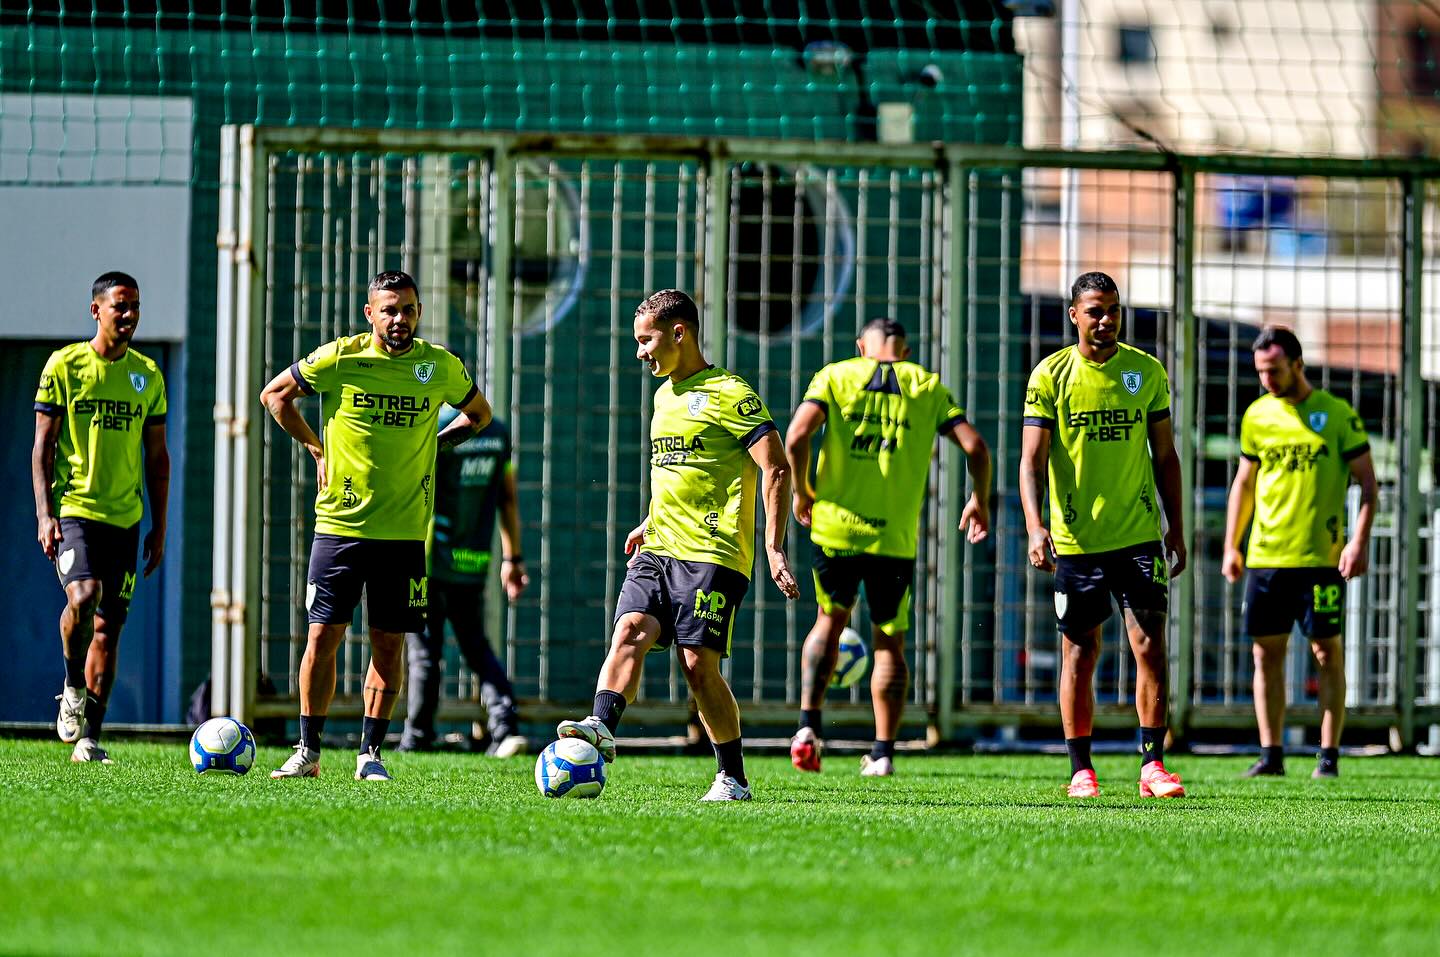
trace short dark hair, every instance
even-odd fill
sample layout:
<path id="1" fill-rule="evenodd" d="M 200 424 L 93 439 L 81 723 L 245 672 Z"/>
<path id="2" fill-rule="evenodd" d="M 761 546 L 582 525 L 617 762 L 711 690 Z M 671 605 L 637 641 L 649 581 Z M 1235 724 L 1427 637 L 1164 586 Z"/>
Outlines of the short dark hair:
<path id="1" fill-rule="evenodd" d="M 871 332 L 882 332 L 887 339 L 891 338 L 906 339 L 906 332 L 902 324 L 895 320 L 885 317 L 875 317 L 866 322 L 860 331 L 860 338 Z"/>
<path id="2" fill-rule="evenodd" d="M 1262 351 L 1278 345 L 1289 360 L 1302 360 L 1302 347 L 1297 337 L 1289 328 L 1282 326 L 1271 326 L 1263 328 L 1252 344 L 1252 352 Z"/>
<path id="3" fill-rule="evenodd" d="M 1107 274 L 1097 271 L 1093 271 L 1082 274 L 1073 282 L 1071 289 L 1071 304 L 1073 305 L 1084 292 L 1095 291 L 1104 294 L 1114 293 L 1118 295 L 1118 288 L 1114 280 Z"/>
<path id="4" fill-rule="evenodd" d="M 407 273 L 400 270 L 389 270 L 380 272 L 370 281 L 367 292 L 367 298 L 379 291 L 389 291 L 398 292 L 408 289 L 415 292 L 417 299 L 420 297 L 417 282 Z"/>
<path id="5" fill-rule="evenodd" d="M 99 276 L 92 285 L 92 301 L 97 300 L 105 293 L 115 287 L 122 286 L 139 290 L 139 285 L 137 280 L 127 273 L 119 271 L 108 271 Z"/>
<path id="6" fill-rule="evenodd" d="M 665 289 L 656 292 L 645 299 L 636 310 L 636 316 L 649 315 L 658 323 L 667 322 L 681 322 L 696 332 L 700 332 L 700 320 L 697 306 L 691 297 L 684 292 L 676 289 Z"/>

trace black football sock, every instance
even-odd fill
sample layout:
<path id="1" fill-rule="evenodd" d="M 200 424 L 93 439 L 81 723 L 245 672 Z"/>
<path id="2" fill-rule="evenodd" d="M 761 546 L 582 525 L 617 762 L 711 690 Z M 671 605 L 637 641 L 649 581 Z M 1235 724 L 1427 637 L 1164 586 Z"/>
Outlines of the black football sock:
<path id="1" fill-rule="evenodd" d="M 1163 762 L 1164 742 L 1167 730 L 1164 726 L 1149 728 L 1141 726 L 1141 768 L 1154 761 Z"/>
<path id="2" fill-rule="evenodd" d="M 83 719 L 82 737 L 98 741 L 100 737 L 104 718 L 106 711 L 106 706 L 100 703 L 99 698 L 87 690 L 85 697 Z"/>
<path id="3" fill-rule="evenodd" d="M 733 741 L 713 745 L 717 760 L 718 772 L 733 778 L 743 786 L 748 786 L 748 781 L 745 775 L 742 748 L 742 738 L 737 738 Z"/>
<path id="4" fill-rule="evenodd" d="M 1271 746 L 1262 746 L 1262 753 L 1261 758 L 1262 762 L 1266 767 L 1279 769 L 1283 766 L 1284 756 L 1284 750 L 1282 745 L 1273 745 Z"/>
<path id="5" fill-rule="evenodd" d="M 1066 748 L 1071 762 L 1072 776 L 1082 770 L 1094 770 L 1091 755 L 1091 749 L 1092 737 L 1088 735 L 1080 737 L 1066 739 Z"/>
<path id="6" fill-rule="evenodd" d="M 882 758 L 889 758 L 893 759 L 895 747 L 895 742 L 892 740 L 886 741 L 877 739 L 873 742 L 870 757 L 874 760 L 878 760 Z"/>
<path id="7" fill-rule="evenodd" d="M 614 735 L 627 704 L 623 695 L 617 692 L 608 690 L 603 690 L 596 693 L 593 706 L 593 715 L 601 720 L 602 724 Z"/>
<path id="8" fill-rule="evenodd" d="M 1338 747 L 1330 748 L 1321 747 L 1319 754 L 1319 764 L 1321 767 L 1334 768 L 1338 766 L 1339 751 Z"/>
<path id="9" fill-rule="evenodd" d="M 309 716 L 301 714 L 300 719 L 300 729 L 301 741 L 307 749 L 317 751 L 321 750 L 321 743 L 327 716 Z"/>
<path id="10" fill-rule="evenodd" d="M 360 745 L 360 753 L 372 751 L 378 752 L 382 747 L 391 719 L 365 716 L 362 723 L 362 735 Z"/>
<path id="11" fill-rule="evenodd" d="M 78 659 L 64 658 L 66 675 L 64 683 L 66 687 L 85 690 L 87 686 L 85 671 L 85 657 L 81 655 Z"/>
<path id="12" fill-rule="evenodd" d="M 802 709 L 801 713 L 800 728 L 812 728 L 818 737 L 820 735 L 822 727 L 822 709 L 817 708 L 815 709 Z"/>

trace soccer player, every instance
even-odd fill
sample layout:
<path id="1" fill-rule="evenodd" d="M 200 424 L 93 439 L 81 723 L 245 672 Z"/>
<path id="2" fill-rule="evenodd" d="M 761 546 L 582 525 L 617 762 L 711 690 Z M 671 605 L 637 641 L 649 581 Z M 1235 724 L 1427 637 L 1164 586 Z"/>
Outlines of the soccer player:
<path id="1" fill-rule="evenodd" d="M 1341 639 L 1345 582 L 1366 573 L 1377 482 L 1363 423 L 1349 403 L 1308 383 L 1298 338 L 1288 329 L 1273 326 L 1262 331 L 1253 344 L 1254 365 L 1266 394 L 1251 403 L 1241 423 L 1241 456 L 1229 497 L 1222 574 L 1234 584 L 1248 566 L 1243 625 L 1252 639 L 1255 668 L 1253 690 L 1262 755 L 1244 776 L 1283 775 L 1283 729 L 1286 704 L 1284 665 L 1290 629 L 1298 622 L 1318 663 L 1322 746 L 1312 778 L 1338 777 L 1338 749 L 1345 716 L 1346 686 Z M 1360 487 L 1360 509 L 1349 539 L 1345 541 L 1346 489 L 1352 477 Z M 1250 530 L 1247 559 L 1240 550 L 1247 526 Z"/>
<path id="2" fill-rule="evenodd" d="M 937 435 L 946 437 L 964 450 L 975 490 L 962 511 L 960 526 L 972 544 L 985 539 L 989 524 L 990 457 L 985 443 L 938 377 L 910 360 L 904 327 L 891 319 L 879 318 L 867 322 L 855 343 L 859 356 L 826 365 L 815 374 L 789 427 L 785 445 L 794 481 L 794 510 L 797 521 L 811 530 L 818 614 L 802 648 L 801 726 L 791 742 L 791 762 L 801 771 L 821 770 L 823 700 L 836 664 L 840 637 L 863 585 L 872 618 L 874 664 L 870 681 L 876 729 L 872 751 L 861 759 L 862 776 L 893 775 L 894 745 L 902 714 L 909 676 L 904 651 L 917 546 L 918 521 Z M 826 428 L 813 487 L 810 480 L 811 437 L 822 425 Z"/>
<path id="3" fill-rule="evenodd" d="M 301 741 L 272 778 L 318 777 L 323 729 L 335 688 L 337 650 L 364 589 L 370 626 L 371 657 L 364 686 L 364 719 L 355 775 L 357 780 L 390 780 L 379 753 L 403 678 L 404 634 L 424 627 L 428 590 L 425 545 L 434 505 L 437 448 L 447 448 L 472 436 L 491 422 L 491 409 L 456 355 L 415 336 L 422 310 L 415 281 L 403 271 L 387 271 L 370 281 L 364 313 L 372 331 L 327 342 L 273 378 L 260 397 L 275 420 L 314 457 L 317 468 L 316 526 L 309 567 L 306 600 L 309 628 L 299 673 Z M 321 436 L 315 433 L 295 405 L 297 398 L 321 393 Z M 441 402 L 457 407 L 461 414 L 437 437 L 436 428 Z"/>
<path id="4" fill-rule="evenodd" d="M 529 581 L 520 547 L 520 526 L 510 432 L 497 417 L 475 437 L 439 454 L 436 466 L 434 523 L 429 556 L 430 593 L 426 629 L 406 634 L 408 665 L 408 708 L 399 751 L 429 750 L 434 744 L 445 624 L 449 621 L 466 662 L 481 679 L 481 698 L 486 710 L 489 740 L 488 754 L 502 758 L 525 752 L 528 742 L 519 732 L 513 689 L 486 636 L 484 594 L 498 512 L 502 547 L 501 580 L 508 599 L 513 602 L 522 594 Z M 447 411 L 441 418 L 442 429 L 452 418 Z"/>
<path id="5" fill-rule="evenodd" d="M 135 586 L 143 487 L 149 495 L 151 526 L 142 543 L 147 578 L 160 564 L 164 554 L 170 464 L 165 436 L 167 402 L 163 377 L 156 363 L 130 346 L 140 319 L 139 282 L 124 272 L 105 272 L 93 282 L 90 311 L 97 324 L 95 336 L 53 352 L 43 368 L 34 403 L 36 415 L 31 472 L 40 545 L 56 569 L 67 600 L 59 625 L 66 671 L 56 726 L 61 741 L 73 744 L 72 761 L 114 763 L 98 742 L 118 663 L 118 644 Z"/>
<path id="6" fill-rule="evenodd" d="M 654 377 L 668 379 L 656 390 L 650 432 L 651 499 L 647 518 L 625 538 L 625 552 L 632 555 L 619 597 L 609 652 L 600 672 L 592 715 L 582 720 L 560 722 L 558 735 L 587 739 L 610 762 L 616 755 L 614 732 L 628 703 L 636 697 L 647 651 L 677 645 L 680 664 L 717 757 L 718 772 L 703 801 L 751 800 L 752 794 L 744 769 L 739 708 L 719 665 L 729 655 L 735 618 L 748 588 L 753 561 L 756 470 L 758 465 L 766 520 L 765 553 L 772 579 L 787 599 L 799 596 L 784 550 L 790 478 L 779 434 L 763 402 L 739 376 L 709 364 L 700 351 L 700 317 L 691 297 L 675 289 L 651 294 L 637 309 L 633 325 L 638 358 Z"/>
<path id="7" fill-rule="evenodd" d="M 1055 572 L 1055 607 L 1063 641 L 1059 701 L 1073 776 L 1067 793 L 1078 798 L 1099 796 L 1090 750 L 1094 705 L 1092 681 L 1100 650 L 1101 626 L 1112 612 L 1112 597 L 1119 602 L 1137 667 L 1136 705 L 1141 727 L 1140 797 L 1183 797 L 1181 778 L 1164 768 L 1163 750 L 1167 721 L 1167 662 L 1165 640 L 1169 578 L 1185 569 L 1186 555 L 1181 509 L 1181 472 L 1173 441 L 1167 371 L 1153 356 L 1119 342 L 1122 320 L 1117 286 L 1107 274 L 1090 271 L 1073 282 L 1068 316 L 1078 331 L 1078 342 L 1045 358 L 1030 374 L 1024 410 L 1020 489 L 1028 534 L 1028 558 L 1035 568 Z M 1041 502 L 1048 479 L 1050 528 L 1045 525 Z"/>

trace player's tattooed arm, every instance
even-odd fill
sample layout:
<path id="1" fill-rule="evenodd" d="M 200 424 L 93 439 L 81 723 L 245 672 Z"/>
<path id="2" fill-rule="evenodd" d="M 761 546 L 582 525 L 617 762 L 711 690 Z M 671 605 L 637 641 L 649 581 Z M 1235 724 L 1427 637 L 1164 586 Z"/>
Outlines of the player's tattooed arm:
<path id="1" fill-rule="evenodd" d="M 307 393 L 308 387 L 297 378 L 291 367 L 281 372 L 270 381 L 261 393 L 261 402 L 280 426 L 294 439 L 302 444 L 315 460 L 317 467 L 317 484 L 322 490 L 327 483 L 323 444 L 305 418 L 295 406 L 295 401 Z"/>
<path id="2" fill-rule="evenodd" d="M 761 489 L 766 519 L 765 548 L 772 579 L 783 594 L 790 599 L 799 598 L 799 588 L 791 570 L 785 550 L 785 539 L 789 516 L 787 508 L 790 498 L 790 471 L 784 448 L 777 432 L 771 430 L 749 448 L 749 453 L 761 470 Z"/>
<path id="3" fill-rule="evenodd" d="M 811 527 L 811 516 L 815 498 L 815 492 L 810 477 L 811 453 L 811 439 L 824 423 L 827 416 L 826 408 L 817 402 L 807 401 L 801 403 L 790 423 L 785 440 L 785 450 L 793 485 L 793 499 L 792 506 L 797 522 L 805 527 Z"/>
<path id="4" fill-rule="evenodd" d="M 59 520 L 55 512 L 52 496 L 52 485 L 57 444 L 63 420 L 63 416 L 36 411 L 34 443 L 32 450 L 32 484 L 37 520 L 37 539 L 47 558 L 54 561 L 61 537 Z"/>
<path id="5" fill-rule="evenodd" d="M 1187 565 L 1187 556 L 1183 514 L 1181 465 L 1174 447 L 1172 420 L 1167 417 L 1149 424 L 1148 431 L 1154 471 L 1167 525 L 1164 537 L 1165 550 L 1171 557 L 1170 576 L 1179 575 Z"/>
<path id="6" fill-rule="evenodd" d="M 1052 430 L 1036 425 L 1024 425 L 1022 432 L 1022 450 L 1019 474 L 1020 496 L 1025 518 L 1028 537 L 1028 559 L 1033 567 L 1045 571 L 1054 571 L 1054 548 L 1050 533 L 1044 522 L 1042 502 L 1046 493 L 1048 478 L 1048 462 Z"/>
<path id="7" fill-rule="evenodd" d="M 1360 506 L 1355 525 L 1341 554 L 1338 570 L 1346 580 L 1364 575 L 1368 569 L 1369 540 L 1375 512 L 1377 487 L 1372 455 L 1367 451 L 1349 461 L 1350 474 L 1360 489 Z"/>
<path id="8" fill-rule="evenodd" d="M 1226 580 L 1233 584 L 1240 580 L 1245 567 L 1241 543 L 1253 516 L 1255 487 L 1258 470 L 1256 463 L 1243 455 L 1239 460 L 1235 477 L 1228 497 L 1226 527 L 1221 571 Z"/>

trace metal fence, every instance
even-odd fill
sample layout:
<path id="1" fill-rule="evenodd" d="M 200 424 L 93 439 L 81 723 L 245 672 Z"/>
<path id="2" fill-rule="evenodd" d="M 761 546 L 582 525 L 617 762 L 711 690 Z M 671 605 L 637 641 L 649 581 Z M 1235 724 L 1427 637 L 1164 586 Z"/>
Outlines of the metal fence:
<path id="1" fill-rule="evenodd" d="M 852 354 L 854 334 L 868 317 L 889 314 L 911 328 L 917 358 L 955 387 L 996 456 L 994 528 L 984 547 L 963 546 L 953 530 L 965 495 L 963 462 L 952 448 L 937 454 L 922 530 L 911 658 L 913 719 L 947 738 L 963 723 L 1054 722 L 1059 647 L 1047 578 L 1028 568 L 1016 484 L 1021 396 L 1031 367 L 1072 338 L 1064 313 L 1067 282 L 1084 269 L 1105 268 L 1120 282 L 1129 341 L 1159 356 L 1171 372 L 1177 441 L 1185 465 L 1192 566 L 1172 591 L 1172 697 L 1177 727 L 1236 725 L 1251 721 L 1249 645 L 1238 630 L 1238 592 L 1219 577 L 1219 544 L 1242 411 L 1257 391 L 1248 344 L 1262 322 L 1286 321 L 1306 343 L 1312 380 L 1353 402 L 1370 427 L 1382 488 L 1370 576 L 1351 586 L 1347 643 L 1355 721 L 1393 727 L 1405 742 L 1440 709 L 1440 647 L 1428 608 L 1430 495 L 1436 399 L 1434 230 L 1422 164 L 1032 152 L 1001 148 L 821 144 L 692 138 L 545 136 L 227 127 L 222 138 L 214 645 L 217 713 L 293 714 L 304 623 L 300 609 L 315 490 L 308 460 L 257 409 L 262 381 L 321 341 L 359 329 L 364 286 L 375 270 L 400 266 L 418 276 L 426 309 L 421 335 L 447 344 L 466 360 L 514 434 L 526 555 L 539 558 L 531 591 L 511 608 L 492 600 L 493 635 L 531 714 L 539 717 L 589 699 L 624 565 L 619 545 L 647 502 L 646 434 L 653 383 L 634 363 L 629 318 L 645 294 L 670 284 L 693 291 L 703 310 L 707 354 L 754 384 L 782 428 L 819 365 Z M 786 719 L 798 705 L 798 649 L 814 610 L 810 602 L 784 603 L 760 560 L 728 670 L 751 723 Z M 1100 723 L 1132 724 L 1132 664 L 1112 622 L 1097 682 Z M 636 713 L 670 720 L 684 714 L 685 687 L 673 662 L 648 672 Z M 367 651 L 360 617 L 341 652 L 337 712 L 356 708 Z M 449 715 L 473 712 L 474 679 L 451 657 L 444 682 Z M 1287 680 L 1299 713 L 1311 701 L 1304 644 L 1297 642 Z M 788 545 L 802 580 L 808 577 L 808 539 L 796 528 Z M 865 690 L 855 689 L 835 719 L 865 721 Z M 278 693 L 256 698 L 256 673 L 268 674 Z"/>

